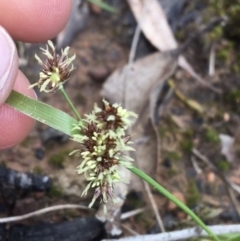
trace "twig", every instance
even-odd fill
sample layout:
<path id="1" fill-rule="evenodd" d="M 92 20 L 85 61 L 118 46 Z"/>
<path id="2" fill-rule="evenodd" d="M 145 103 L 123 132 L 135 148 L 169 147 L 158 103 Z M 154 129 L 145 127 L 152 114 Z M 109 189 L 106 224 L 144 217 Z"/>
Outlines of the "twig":
<path id="1" fill-rule="evenodd" d="M 132 64 L 134 61 L 135 56 L 136 54 L 137 46 L 140 36 L 141 32 L 141 28 L 140 23 L 138 23 L 134 34 L 133 40 L 131 46 L 128 62 L 128 64 Z M 143 10 L 143 14 L 144 16 L 144 12 Z"/>
<path id="2" fill-rule="evenodd" d="M 5 223 L 19 221 L 30 218 L 36 216 L 41 215 L 45 213 L 54 211 L 64 209 L 79 209 L 90 210 L 94 210 L 92 209 L 81 205 L 71 204 L 65 204 L 63 205 L 58 205 L 41 209 L 30 213 L 19 216 L 16 216 L 4 218 L 0 218 L 0 223 Z"/>
<path id="3" fill-rule="evenodd" d="M 208 71 L 209 76 L 213 76 L 215 73 L 215 47 L 213 43 L 211 46 L 209 58 L 209 73 Z"/>
<path id="4" fill-rule="evenodd" d="M 127 237 L 119 239 L 105 239 L 101 241 L 175 241 L 184 240 L 195 237 L 204 237 L 208 236 L 206 232 L 197 227 L 194 228 L 185 229 L 183 230 L 170 232 L 157 234 L 147 235 L 142 235 L 131 237 Z M 233 233 L 240 233 L 240 225 L 215 225 L 213 226 L 208 226 L 208 227 L 211 231 L 217 235 L 221 235 Z"/>
<path id="5" fill-rule="evenodd" d="M 92 211 L 94 210 L 91 208 L 86 207 L 82 205 L 72 204 L 65 204 L 63 205 L 58 205 L 41 209 L 30 213 L 18 216 L 9 217 L 5 218 L 0 218 L 0 223 L 5 223 L 19 221 L 34 217 L 34 216 L 38 216 L 43 214 L 49 212 L 55 211 L 63 209 L 80 209 Z M 140 209 L 135 210 L 124 213 L 121 216 L 121 220 L 123 220 L 128 219 L 128 218 L 143 212 L 147 209 L 143 208 L 140 208 Z"/>
<path id="6" fill-rule="evenodd" d="M 169 80 L 168 83 L 170 87 L 174 89 L 176 96 L 190 108 L 199 113 L 199 114 L 203 114 L 204 113 L 204 109 L 203 106 L 202 106 L 196 101 L 192 99 L 187 98 L 176 86 L 176 85 L 173 80 Z"/>
<path id="7" fill-rule="evenodd" d="M 240 194 L 240 186 L 236 184 L 231 181 L 229 181 L 229 184 L 233 190 L 234 190 L 238 193 Z"/>
<path id="8" fill-rule="evenodd" d="M 121 220 L 125 220 L 131 217 L 141 213 L 145 211 L 147 209 L 145 208 L 141 208 L 131 211 L 121 214 Z"/>
<path id="9" fill-rule="evenodd" d="M 195 158 L 192 156 L 191 159 L 192 164 L 197 174 L 200 174 L 198 175 L 202 174 L 202 170 L 199 166 Z"/>
<path id="10" fill-rule="evenodd" d="M 125 224 L 121 224 L 122 227 L 126 230 L 132 235 L 137 236 L 140 234 L 136 232 L 130 228 L 126 225 Z"/>
<path id="11" fill-rule="evenodd" d="M 209 83 L 205 81 L 202 77 L 195 72 L 194 71 L 194 70 L 191 65 L 187 66 L 188 63 L 186 61 L 181 55 L 178 60 L 179 66 L 185 69 L 187 69 L 188 72 L 191 73 L 192 76 L 203 86 L 210 89 L 215 92 L 219 94 L 222 94 L 222 90 L 217 87 L 215 87 Z"/>
<path id="12" fill-rule="evenodd" d="M 129 218 L 145 211 L 147 209 L 145 208 L 141 208 L 131 211 L 121 214 L 121 220 L 125 220 Z M 136 236 L 140 234 L 138 233 L 126 225 L 121 223 L 121 226 L 131 234 Z"/>
<path id="13" fill-rule="evenodd" d="M 145 182 L 144 181 L 144 185 L 148 195 L 150 201 L 154 212 L 156 216 L 157 221 L 160 228 L 161 232 L 165 232 L 165 230 L 161 217 L 159 212 L 154 198 L 151 192 L 149 185 Z"/>
<path id="14" fill-rule="evenodd" d="M 140 22 L 144 20 L 141 20 L 137 25 L 134 35 L 129 55 L 128 63 L 125 70 L 125 75 L 123 85 L 124 83 L 123 89 L 124 93 L 123 94 L 123 107 L 127 108 L 126 103 L 127 105 L 128 89 L 127 85 L 128 83 L 126 81 L 126 77 L 128 73 L 131 69 L 136 54 L 137 46 L 141 32 L 141 24 Z M 145 5 L 144 5 L 142 13 L 142 19 L 143 19 L 145 12 L 146 8 Z"/>

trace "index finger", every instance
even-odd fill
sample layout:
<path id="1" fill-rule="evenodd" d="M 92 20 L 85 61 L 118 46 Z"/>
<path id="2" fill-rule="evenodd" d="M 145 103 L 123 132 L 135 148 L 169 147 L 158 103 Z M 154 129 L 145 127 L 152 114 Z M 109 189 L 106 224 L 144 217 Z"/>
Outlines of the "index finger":
<path id="1" fill-rule="evenodd" d="M 26 0 L 22 1 L 16 0 L 0 0 L 0 8 L 1 12 L 0 17 L 0 23 L 9 33 L 14 39 L 26 42 L 41 42 L 45 41 L 54 37 L 63 29 L 66 24 L 70 14 L 72 0 Z"/>

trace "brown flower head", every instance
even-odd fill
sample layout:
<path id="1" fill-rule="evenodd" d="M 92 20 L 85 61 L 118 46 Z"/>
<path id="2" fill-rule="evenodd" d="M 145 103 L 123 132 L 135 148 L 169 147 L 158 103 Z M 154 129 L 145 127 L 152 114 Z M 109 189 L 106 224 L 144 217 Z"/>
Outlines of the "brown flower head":
<path id="1" fill-rule="evenodd" d="M 126 167 L 130 167 L 133 160 L 129 156 L 124 155 L 124 151 L 130 151 L 135 150 L 126 144 L 130 144 L 129 139 L 125 132 L 127 128 L 132 123 L 129 119 L 130 116 L 137 117 L 134 113 L 126 110 L 116 104 L 112 105 L 105 101 L 103 110 L 96 105 L 93 111 L 90 115 L 86 115 L 85 124 L 81 122 L 73 128 L 79 130 L 79 134 L 74 135 L 73 139 L 81 144 L 80 148 L 71 153 L 79 153 L 82 157 L 82 161 L 77 170 L 79 174 L 84 173 L 89 183 L 81 195 L 86 195 L 90 187 L 96 188 L 94 196 L 90 206 L 92 205 L 99 196 L 101 200 L 105 205 L 110 197 L 113 199 L 113 184 L 120 181 L 123 179 L 118 170 L 118 166 L 122 165 Z"/>
<path id="2" fill-rule="evenodd" d="M 53 92 L 57 90 L 57 89 L 69 79 L 71 71 L 74 69 L 72 62 L 75 58 L 75 54 L 71 58 L 68 57 L 69 47 L 67 47 L 63 50 L 61 50 L 61 54 L 60 55 L 56 53 L 55 48 L 52 42 L 48 40 L 48 46 L 47 44 L 46 49 L 40 48 L 43 52 L 43 54 L 47 56 L 46 61 L 42 61 L 35 53 L 35 57 L 40 65 L 41 65 L 42 69 L 39 75 L 39 81 L 36 83 L 30 86 L 31 87 L 38 86 L 40 89 L 40 91 L 49 92 Z"/>

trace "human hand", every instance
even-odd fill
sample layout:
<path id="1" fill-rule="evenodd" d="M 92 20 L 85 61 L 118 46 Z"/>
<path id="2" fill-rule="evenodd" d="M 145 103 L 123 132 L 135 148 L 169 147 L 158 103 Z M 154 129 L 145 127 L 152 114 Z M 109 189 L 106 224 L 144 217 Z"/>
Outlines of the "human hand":
<path id="1" fill-rule="evenodd" d="M 3 104 L 13 89 L 32 98 L 37 98 L 33 90 L 28 88 L 29 82 L 25 75 L 18 69 L 18 58 L 16 48 L 14 43 L 10 36 L 14 39 L 27 42 L 42 42 L 52 38 L 60 32 L 67 22 L 71 9 L 71 0 L 50 0 L 46 1 L 40 0 L 26 0 L 22 1 L 16 0 L 1 0 L 0 3 L 0 65 L 0 149 L 8 148 L 22 141 L 27 135 L 31 129 L 34 123 L 33 119 L 22 114 L 14 110 L 5 104 Z"/>

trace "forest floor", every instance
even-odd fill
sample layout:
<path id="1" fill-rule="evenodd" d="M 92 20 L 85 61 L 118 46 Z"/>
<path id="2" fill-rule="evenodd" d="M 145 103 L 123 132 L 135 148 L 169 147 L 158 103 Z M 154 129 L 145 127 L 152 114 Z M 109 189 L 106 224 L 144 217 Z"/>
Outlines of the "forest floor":
<path id="1" fill-rule="evenodd" d="M 240 222 L 239 203 L 240 168 L 239 164 L 240 150 L 240 95 L 239 42 L 237 38 L 231 39 L 218 33 L 223 27 L 219 26 L 205 34 L 201 36 L 188 47 L 184 55 L 194 69 L 206 82 L 219 89 L 221 93 L 216 92 L 200 83 L 188 73 L 179 67 L 174 72 L 169 79 L 175 83 L 176 88 L 163 106 L 158 127 L 160 155 L 157 162 L 157 172 L 154 176 L 160 183 L 191 208 L 209 225 L 225 223 L 236 223 Z M 123 4 L 121 10 L 116 16 L 90 6 L 90 13 L 86 27 L 72 41 L 70 55 L 76 53 L 75 70 L 66 85 L 66 90 L 81 115 L 90 113 L 95 103 L 101 104 L 102 97 L 101 93 L 104 82 L 116 69 L 124 66 L 128 61 L 132 41 L 136 23 L 127 5 Z M 68 156 L 71 151 L 78 148 L 78 144 L 71 141 L 68 137 L 49 128 L 40 123 L 36 123 L 30 134 L 22 143 L 10 149 L 1 152 L 0 160 L 1 164 L 18 171 L 49 175 L 53 180 L 52 188 L 47 192 L 30 193 L 19 196 L 9 212 L 13 215 L 21 215 L 47 206 L 70 203 L 77 203 L 87 206 L 91 199 L 92 192 L 86 198 L 82 198 L 81 194 L 86 184 L 83 177 L 76 174 L 76 168 L 81 160 L 76 156 Z M 130 192 L 122 210 L 124 212 L 146 206 L 148 211 L 124 221 L 125 225 L 140 234 L 160 232 L 146 192 Z M 194 226 L 193 222 L 177 207 L 153 190 L 154 196 L 166 230 L 170 231 L 180 228 Z M 36 221 L 55 222 L 65 220 L 70 220 L 75 217 L 91 215 L 87 210 L 70 210 L 54 212 L 33 218 Z M 39 68 L 33 57 L 34 53 L 39 51 L 40 44 L 31 46 L 27 51 L 28 65 L 22 68 L 24 72 L 33 83 L 37 81 Z M 67 104 L 59 93 L 52 94 L 38 93 L 39 100 L 72 114 Z M 191 34 L 199 29 L 200 23 L 194 20 L 175 31 L 175 36 L 180 45 L 186 41 Z M 157 51 L 141 34 L 136 54 L 138 58 L 149 55 Z M 209 58 L 213 52 L 215 57 L 214 72 L 209 75 Z M 168 84 L 161 94 L 166 94 L 171 88 Z M 205 7 L 201 14 L 207 15 L 208 7 Z M 2 209 L 1 216 L 6 215 L 6 209 Z M 32 224 L 32 220 L 22 221 L 26 224 Z M 237 192 L 229 183 L 237 185 Z M 130 235 L 126 230 L 125 235 Z"/>

